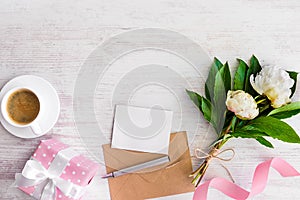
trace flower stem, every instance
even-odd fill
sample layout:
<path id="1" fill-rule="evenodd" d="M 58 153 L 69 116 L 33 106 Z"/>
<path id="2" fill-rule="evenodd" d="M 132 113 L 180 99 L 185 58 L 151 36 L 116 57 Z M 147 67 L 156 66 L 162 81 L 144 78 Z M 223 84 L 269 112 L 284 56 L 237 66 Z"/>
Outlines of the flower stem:
<path id="1" fill-rule="evenodd" d="M 266 101 L 268 99 L 265 98 L 263 99 L 262 99 L 256 102 L 258 104 L 260 104 Z"/>
<path id="2" fill-rule="evenodd" d="M 267 105 L 261 108 L 260 107 L 260 111 L 261 113 L 268 109 L 270 106 L 268 103 Z"/>
<path id="3" fill-rule="evenodd" d="M 194 184 L 196 188 L 200 183 L 204 176 L 204 175 L 208 168 L 210 162 L 212 158 L 214 158 L 216 153 L 229 139 L 229 138 L 225 136 L 230 132 L 231 127 L 234 120 L 234 116 L 226 129 L 220 134 L 220 141 L 216 143 L 210 151 L 208 155 L 205 159 L 203 163 L 193 172 L 190 175 L 190 177 L 194 177 L 193 181 L 192 179 L 192 184 Z"/>

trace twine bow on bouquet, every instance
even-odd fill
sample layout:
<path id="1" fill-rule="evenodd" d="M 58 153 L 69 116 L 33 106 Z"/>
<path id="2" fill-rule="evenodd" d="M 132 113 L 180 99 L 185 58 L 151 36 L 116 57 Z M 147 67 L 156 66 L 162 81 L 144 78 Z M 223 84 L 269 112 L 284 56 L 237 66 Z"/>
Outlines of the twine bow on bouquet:
<path id="1" fill-rule="evenodd" d="M 217 138 L 208 154 L 201 158 L 206 160 L 190 175 L 194 177 L 192 182 L 198 187 L 209 165 L 211 159 L 216 157 L 223 151 L 219 151 L 226 142 L 232 138 L 249 138 L 254 139 L 266 147 L 273 148 L 273 145 L 266 139 L 269 137 L 290 143 L 300 143 L 300 138 L 293 128 L 282 120 L 293 116 L 300 113 L 300 102 L 292 102 L 291 98 L 295 94 L 298 72 L 287 71 L 275 66 L 266 66 L 262 67 L 256 57 L 252 56 L 250 60 L 249 66 L 242 60 L 238 58 L 238 67 L 232 81 L 232 79 L 228 63 L 222 64 L 216 57 L 214 60 L 205 84 L 205 97 L 191 91 L 187 90 L 189 96 L 202 113 L 204 118 L 213 126 L 217 134 Z"/>

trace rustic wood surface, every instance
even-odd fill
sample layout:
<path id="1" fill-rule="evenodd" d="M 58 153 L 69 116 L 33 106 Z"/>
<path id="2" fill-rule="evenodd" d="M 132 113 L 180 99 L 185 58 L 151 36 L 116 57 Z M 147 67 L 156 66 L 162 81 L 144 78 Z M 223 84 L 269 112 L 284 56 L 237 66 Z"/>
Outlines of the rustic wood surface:
<path id="1" fill-rule="evenodd" d="M 126 1 L 113 1 L 109 0 L 97 1 L 90 0 L 84 1 L 53 1 L 13 0 L 0 2 L 0 84 L 1 88 L 8 80 L 18 75 L 27 74 L 38 75 L 50 81 L 57 90 L 61 100 L 61 112 L 59 120 L 53 129 L 46 135 L 40 138 L 28 140 L 17 138 L 8 133 L 1 125 L 0 128 L 0 200 L 32 199 L 31 197 L 11 186 L 16 172 L 20 172 L 26 161 L 30 156 L 41 139 L 53 137 L 58 138 L 71 145 L 76 149 L 89 156 L 78 133 L 74 119 L 73 104 L 73 94 L 76 78 L 82 65 L 90 54 L 98 45 L 114 35 L 138 28 L 156 27 L 178 32 L 197 42 L 211 58 L 215 56 L 234 65 L 236 57 L 247 59 L 254 53 L 266 65 L 278 65 L 290 70 L 300 71 L 300 2 L 296 0 L 287 1 L 283 0 L 268 1 L 246 0 L 211 1 L 183 0 L 142 1 L 138 0 Z M 274 156 L 284 158 L 293 165 L 296 169 L 300 170 L 300 145 L 288 144 L 273 140 L 276 149 L 268 149 L 260 146 L 257 142 L 250 140 L 232 140 L 225 146 L 234 148 L 237 154 L 232 161 L 224 163 L 231 172 L 235 182 L 245 188 L 250 190 L 252 177 L 256 164 Z M 278 173 L 271 171 L 268 185 L 264 192 L 253 199 L 298 199 L 300 195 L 299 187 L 300 183 L 300 178 L 282 178 Z M 106 181 L 100 179 L 103 168 L 94 180 L 89 192 L 83 199 L 90 200 L 110 199 Z M 207 173 L 206 180 L 216 176 L 226 176 L 218 161 L 214 161 Z M 95 113 L 108 134 L 111 127 L 112 117 L 110 112 L 104 113 Z M 194 142 L 202 145 L 210 143 L 214 136 L 200 137 L 206 134 L 207 129 L 200 129 Z M 209 199 L 228 199 L 221 193 L 213 189 L 209 193 Z M 300 133 L 299 116 L 287 121 Z M 112 70 L 103 84 L 116 80 L 114 75 L 122 72 Z M 171 199 L 191 199 L 191 193 L 168 198 Z M 94 95 L 97 102 L 105 101 L 108 96 L 102 95 Z M 298 88 L 294 100 L 299 100 L 300 96 Z M 136 98 L 136 103 L 146 99 Z M 97 90 L 101 93 L 101 83 Z M 197 166 L 197 160 L 193 160 L 193 164 Z M 154 97 L 163 93 L 159 92 Z"/>

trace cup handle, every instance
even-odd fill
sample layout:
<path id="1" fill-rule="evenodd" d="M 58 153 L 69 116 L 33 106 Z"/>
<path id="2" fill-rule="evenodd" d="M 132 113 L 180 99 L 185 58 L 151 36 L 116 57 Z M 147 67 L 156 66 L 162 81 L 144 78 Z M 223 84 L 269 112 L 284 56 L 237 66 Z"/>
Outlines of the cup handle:
<path id="1" fill-rule="evenodd" d="M 30 126 L 34 134 L 39 135 L 43 132 L 42 131 L 40 125 L 36 122 L 35 122 L 30 125 L 32 126 Z"/>

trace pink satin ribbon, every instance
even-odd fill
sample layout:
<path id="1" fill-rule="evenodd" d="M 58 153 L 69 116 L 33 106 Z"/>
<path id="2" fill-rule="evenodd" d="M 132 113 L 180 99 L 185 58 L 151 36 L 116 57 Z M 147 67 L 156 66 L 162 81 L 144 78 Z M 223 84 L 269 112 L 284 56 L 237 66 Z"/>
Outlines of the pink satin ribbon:
<path id="1" fill-rule="evenodd" d="M 223 178 L 214 178 L 211 180 L 206 182 L 198 187 L 194 193 L 193 200 L 206 200 L 209 187 L 212 187 L 220 191 L 226 195 L 234 199 L 240 200 L 244 200 L 248 198 L 252 197 L 262 192 L 266 186 L 268 177 L 269 171 L 271 167 L 273 168 L 281 174 L 281 176 L 286 177 L 300 176 L 300 173 L 288 163 L 284 160 L 279 158 L 274 158 L 259 164 L 256 168 L 253 178 L 252 185 L 250 192 L 227 180 Z"/>

